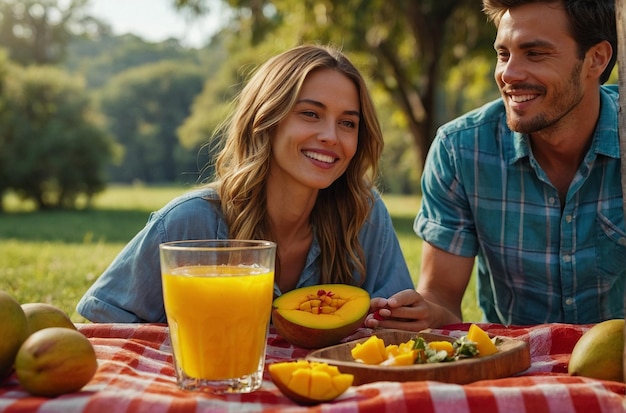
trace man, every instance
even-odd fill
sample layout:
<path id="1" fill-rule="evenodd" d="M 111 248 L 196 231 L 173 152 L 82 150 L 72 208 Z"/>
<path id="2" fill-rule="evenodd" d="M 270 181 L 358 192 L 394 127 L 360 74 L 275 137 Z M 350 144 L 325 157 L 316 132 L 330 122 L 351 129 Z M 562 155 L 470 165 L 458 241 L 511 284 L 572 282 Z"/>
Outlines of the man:
<path id="1" fill-rule="evenodd" d="M 483 0 L 484 11 L 497 27 L 495 79 L 502 97 L 441 127 L 429 152 L 422 180 L 423 201 L 413 228 L 423 240 L 422 266 L 417 292 L 407 290 L 375 303 L 383 320 L 369 318 L 366 325 L 418 330 L 462 321 L 461 301 L 477 259 L 479 301 L 487 322 L 522 325 L 553 322 L 590 323 L 624 316 L 624 291 L 626 272 L 626 237 L 621 189 L 618 128 L 618 98 L 616 86 L 603 86 L 615 63 L 617 48 L 614 0 Z"/>

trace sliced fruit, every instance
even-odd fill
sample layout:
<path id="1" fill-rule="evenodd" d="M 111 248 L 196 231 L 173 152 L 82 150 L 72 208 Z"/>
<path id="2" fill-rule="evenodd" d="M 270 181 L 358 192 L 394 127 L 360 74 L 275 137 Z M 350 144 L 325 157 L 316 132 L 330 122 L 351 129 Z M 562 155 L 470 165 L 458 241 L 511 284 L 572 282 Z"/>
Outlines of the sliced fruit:
<path id="1" fill-rule="evenodd" d="M 376 336 L 370 336 L 368 339 L 361 343 L 357 343 L 351 350 L 351 355 L 356 360 L 368 364 L 380 364 L 388 358 L 388 354 L 383 339 Z M 398 349 L 392 349 L 392 351 L 398 352 Z"/>
<path id="2" fill-rule="evenodd" d="M 306 360 L 295 360 L 297 361 L 273 363 L 267 367 L 271 378 L 278 389 L 287 397 L 297 403 L 305 405 L 311 405 L 333 400 L 345 392 L 353 383 L 354 376 L 350 374 L 342 374 L 336 366 L 332 366 L 325 363 L 314 362 L 310 362 Z"/>
<path id="3" fill-rule="evenodd" d="M 363 322 L 370 308 L 370 297 L 368 292 L 358 287 L 340 284 L 326 284 L 295 289 L 276 298 L 273 303 L 272 322 L 278 334 L 293 345 L 304 348 L 319 348 L 336 344 L 356 330 Z"/>
<path id="4" fill-rule="evenodd" d="M 432 341 L 428 343 L 428 344 L 430 348 L 436 351 L 446 351 L 449 357 L 453 357 L 455 352 L 455 351 L 454 347 L 452 343 L 448 341 Z"/>
<path id="5" fill-rule="evenodd" d="M 399 354 L 396 356 L 390 356 L 389 361 L 390 361 L 388 365 L 397 366 L 404 366 L 413 365 L 415 362 L 417 352 L 415 350 L 408 352 Z"/>
<path id="6" fill-rule="evenodd" d="M 479 352 L 478 355 L 479 357 L 483 356 L 487 356 L 498 352 L 497 347 L 487 333 L 475 324 L 471 324 L 471 325 L 468 331 L 467 338 L 469 340 L 475 342 Z"/>

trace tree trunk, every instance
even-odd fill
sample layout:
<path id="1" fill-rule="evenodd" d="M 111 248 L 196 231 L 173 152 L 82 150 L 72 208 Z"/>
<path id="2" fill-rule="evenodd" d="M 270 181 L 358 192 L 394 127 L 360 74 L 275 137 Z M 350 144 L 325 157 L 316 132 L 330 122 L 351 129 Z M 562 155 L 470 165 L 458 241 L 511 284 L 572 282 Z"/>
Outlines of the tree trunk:
<path id="1" fill-rule="evenodd" d="M 623 0 L 615 0 L 618 41 L 618 58 L 617 58 L 619 82 L 619 104 L 620 110 L 618 119 L 619 125 L 620 147 L 621 173 L 621 181 L 623 201 L 623 208 L 626 216 L 626 117 L 624 113 L 626 106 L 626 26 L 625 17 L 626 19 L 626 2 Z M 625 346 L 623 360 L 624 378 L 626 383 L 626 348 Z M 626 308 L 626 293 L 623 301 Z M 626 339 L 626 326 L 623 333 Z"/>

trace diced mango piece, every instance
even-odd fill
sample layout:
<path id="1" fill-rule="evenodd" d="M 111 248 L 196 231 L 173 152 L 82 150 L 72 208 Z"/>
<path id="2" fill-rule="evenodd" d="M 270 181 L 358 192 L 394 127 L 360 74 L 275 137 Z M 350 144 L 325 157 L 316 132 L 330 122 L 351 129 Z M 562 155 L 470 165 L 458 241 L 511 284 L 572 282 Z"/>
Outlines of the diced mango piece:
<path id="1" fill-rule="evenodd" d="M 354 376 L 350 374 L 339 374 L 332 377 L 332 383 L 335 390 L 337 394 L 341 394 L 345 392 L 352 384 L 354 379 Z"/>
<path id="2" fill-rule="evenodd" d="M 372 336 L 362 343 L 357 343 L 355 347 L 351 349 L 352 356 L 355 360 L 359 360 L 366 364 L 379 364 L 388 358 L 384 342 L 382 339 L 375 336 Z"/>
<path id="3" fill-rule="evenodd" d="M 388 356 L 394 356 L 394 357 L 400 354 L 399 347 L 399 345 L 391 344 L 389 345 L 387 345 L 386 348 L 385 347 Z"/>
<path id="4" fill-rule="evenodd" d="M 472 324 L 469 329 L 467 336 L 468 340 L 475 342 L 479 352 L 478 356 L 486 356 L 499 352 L 496 346 L 486 332 L 476 325 Z"/>
<path id="5" fill-rule="evenodd" d="M 308 397 L 310 390 L 311 374 L 309 369 L 297 369 L 292 373 L 290 378 L 288 382 L 288 386 L 290 390 L 301 396 Z"/>
<path id="6" fill-rule="evenodd" d="M 320 400 L 326 399 L 333 394 L 333 389 L 331 377 L 327 372 L 318 370 L 310 370 L 311 383 L 315 383 L 315 386 L 310 386 L 308 396 L 313 399 Z"/>
<path id="7" fill-rule="evenodd" d="M 337 366 L 325 364 L 326 363 L 314 362 L 310 362 L 311 368 L 313 370 L 326 372 L 328 374 L 332 377 L 333 376 L 341 374 Z"/>
<path id="8" fill-rule="evenodd" d="M 349 300 L 336 297 L 335 294 L 330 291 L 318 290 L 316 294 L 306 294 L 306 300 L 298 305 L 297 309 L 302 311 L 309 312 L 313 314 L 333 314 Z"/>
<path id="9" fill-rule="evenodd" d="M 411 352 L 406 352 L 395 356 L 392 365 L 399 366 L 403 366 L 412 365 L 414 364 L 417 352 L 415 351 L 409 351 Z"/>
<path id="10" fill-rule="evenodd" d="M 294 370 L 292 363 L 274 363 L 268 366 L 268 371 L 269 369 L 271 375 L 274 379 L 283 383 L 289 383 L 292 374 Z"/>
<path id="11" fill-rule="evenodd" d="M 413 351 L 413 348 L 415 344 L 415 340 L 412 339 L 408 341 L 400 344 L 398 349 L 399 353 L 404 353 Z"/>
<path id="12" fill-rule="evenodd" d="M 448 341 L 433 341 L 428 343 L 429 347 L 434 350 L 438 352 L 441 351 L 446 351 L 449 357 L 455 356 L 454 355 L 455 351 L 452 343 Z"/>

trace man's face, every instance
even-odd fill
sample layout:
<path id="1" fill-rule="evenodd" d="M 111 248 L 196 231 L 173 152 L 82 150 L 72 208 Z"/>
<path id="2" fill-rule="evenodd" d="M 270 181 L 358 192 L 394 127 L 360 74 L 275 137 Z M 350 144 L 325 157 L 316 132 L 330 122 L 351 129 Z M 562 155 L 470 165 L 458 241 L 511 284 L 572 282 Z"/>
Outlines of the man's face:
<path id="1" fill-rule="evenodd" d="M 498 57 L 494 75 L 506 107 L 507 123 L 512 130 L 528 134 L 555 126 L 574 110 L 582 99 L 585 92 L 581 77 L 582 61 L 579 57 L 576 43 L 569 33 L 566 15 L 561 6 L 541 3 L 532 3 L 511 9 L 504 14 L 500 22 L 494 45 Z"/>

